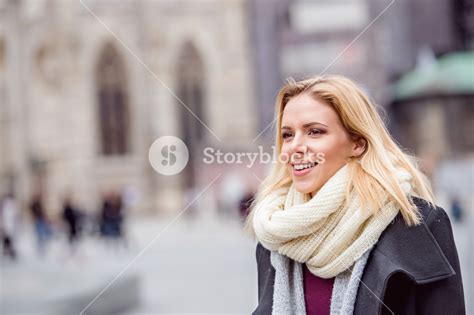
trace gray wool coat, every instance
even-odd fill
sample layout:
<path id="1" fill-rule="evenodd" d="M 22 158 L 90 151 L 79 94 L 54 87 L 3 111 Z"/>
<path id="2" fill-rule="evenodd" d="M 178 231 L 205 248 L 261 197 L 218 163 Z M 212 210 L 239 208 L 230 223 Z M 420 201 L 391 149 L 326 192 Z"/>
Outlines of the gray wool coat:
<path id="1" fill-rule="evenodd" d="M 420 211 L 423 219 L 423 223 L 415 227 L 406 226 L 400 213 L 386 229 L 371 252 L 364 270 L 358 290 L 353 313 L 357 315 L 386 314 L 428 314 L 432 315 L 443 314 L 465 314 L 465 309 L 463 289 L 460 267 L 449 218 L 442 208 L 434 208 L 421 199 L 413 198 Z M 261 245 L 257 244 L 256 253 L 258 272 L 258 305 L 252 314 L 257 315 L 268 315 L 272 313 L 273 297 L 273 287 L 275 275 L 275 271 L 270 262 L 270 252 Z"/>

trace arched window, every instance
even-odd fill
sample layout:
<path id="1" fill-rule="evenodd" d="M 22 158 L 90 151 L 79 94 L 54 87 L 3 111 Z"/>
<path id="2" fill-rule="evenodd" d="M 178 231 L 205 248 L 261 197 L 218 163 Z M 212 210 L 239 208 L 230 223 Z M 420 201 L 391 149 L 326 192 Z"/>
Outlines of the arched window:
<path id="1" fill-rule="evenodd" d="M 180 118 L 183 141 L 186 143 L 190 152 L 196 152 L 203 144 L 205 132 L 203 125 L 189 112 L 191 111 L 206 125 L 206 117 L 204 117 L 205 95 L 205 89 L 206 79 L 204 73 L 203 64 L 200 56 L 195 46 L 191 42 L 187 42 L 181 47 L 181 52 L 179 56 L 177 68 L 177 74 L 178 84 L 177 95 L 180 99 L 190 110 L 186 109 L 182 104 L 176 104 L 181 108 L 180 113 Z M 190 158 L 187 170 L 184 174 L 186 185 L 191 188 L 194 184 L 195 180 L 193 162 Z"/>
<path id="2" fill-rule="evenodd" d="M 97 76 L 97 88 L 99 124 L 101 151 L 102 155 L 122 155 L 128 153 L 130 149 L 129 138 L 129 115 L 128 102 L 126 73 L 123 61 L 117 50 L 112 44 L 109 43 L 104 46 L 98 60 L 96 78 Z"/>
<path id="3" fill-rule="evenodd" d="M 204 90 L 205 79 L 203 72 L 203 66 L 198 52 L 192 43 L 187 42 L 183 46 L 181 52 L 177 69 L 178 71 L 178 96 L 181 100 L 199 119 L 205 123 L 205 119 L 203 116 Z M 185 142 L 187 141 L 196 144 L 203 140 L 204 133 L 203 126 L 187 109 L 183 107 L 181 116 Z"/>

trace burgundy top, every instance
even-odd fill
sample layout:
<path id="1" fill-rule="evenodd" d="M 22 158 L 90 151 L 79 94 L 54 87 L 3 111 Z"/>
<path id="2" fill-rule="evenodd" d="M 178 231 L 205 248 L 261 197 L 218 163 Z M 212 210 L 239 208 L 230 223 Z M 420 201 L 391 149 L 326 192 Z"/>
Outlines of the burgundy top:
<path id="1" fill-rule="evenodd" d="M 305 264 L 303 264 L 304 294 L 307 315 L 330 315 L 330 304 L 334 280 L 334 278 L 326 279 L 321 278 L 316 276 L 311 273 Z"/>

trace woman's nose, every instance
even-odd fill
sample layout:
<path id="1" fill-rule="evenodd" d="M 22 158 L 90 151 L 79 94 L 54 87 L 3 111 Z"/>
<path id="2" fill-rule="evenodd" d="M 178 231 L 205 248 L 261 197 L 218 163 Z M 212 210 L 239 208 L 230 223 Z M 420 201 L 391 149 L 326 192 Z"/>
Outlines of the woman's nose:
<path id="1" fill-rule="evenodd" d="M 307 152 L 307 146 L 303 144 L 301 144 L 296 146 L 294 151 L 295 153 L 299 153 L 306 154 Z"/>
<path id="2" fill-rule="evenodd" d="M 306 154 L 308 149 L 303 140 L 301 136 L 295 136 L 294 140 L 292 144 L 292 152 L 295 153 L 299 153 Z"/>

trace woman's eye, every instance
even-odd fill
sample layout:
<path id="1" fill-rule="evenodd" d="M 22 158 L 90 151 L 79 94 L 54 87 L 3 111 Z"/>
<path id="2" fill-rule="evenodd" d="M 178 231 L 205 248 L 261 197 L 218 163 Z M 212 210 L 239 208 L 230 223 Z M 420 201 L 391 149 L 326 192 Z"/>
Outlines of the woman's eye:
<path id="1" fill-rule="evenodd" d="M 287 132 L 285 132 L 282 134 L 282 138 L 284 139 L 288 139 L 287 138 L 291 137 L 292 134 Z"/>
<path id="2" fill-rule="evenodd" d="M 318 135 L 324 133 L 324 131 L 320 129 L 310 129 L 308 133 L 310 134 L 308 135 Z"/>

